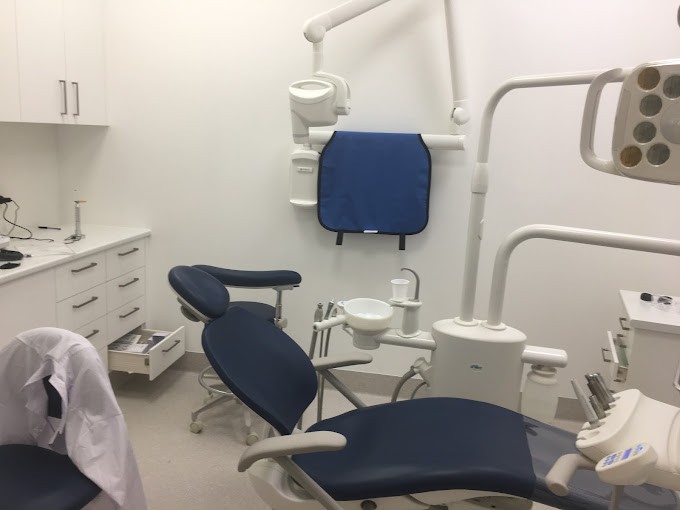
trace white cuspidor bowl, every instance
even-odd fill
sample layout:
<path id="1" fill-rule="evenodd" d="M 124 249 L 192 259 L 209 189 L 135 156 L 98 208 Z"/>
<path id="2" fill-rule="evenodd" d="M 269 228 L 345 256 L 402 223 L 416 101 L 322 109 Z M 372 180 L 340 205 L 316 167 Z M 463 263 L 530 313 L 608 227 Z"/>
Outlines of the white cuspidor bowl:
<path id="1" fill-rule="evenodd" d="M 345 302 L 344 308 L 347 324 L 356 330 L 373 332 L 388 329 L 393 313 L 393 309 L 389 304 L 382 301 L 370 298 L 357 298 Z"/>

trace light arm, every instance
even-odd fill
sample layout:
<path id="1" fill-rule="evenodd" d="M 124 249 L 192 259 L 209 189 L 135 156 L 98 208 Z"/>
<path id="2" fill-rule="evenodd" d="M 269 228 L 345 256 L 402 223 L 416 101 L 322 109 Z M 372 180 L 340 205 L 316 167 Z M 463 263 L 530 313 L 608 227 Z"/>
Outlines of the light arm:
<path id="1" fill-rule="evenodd" d="M 483 236 L 483 226 L 486 194 L 488 190 L 488 161 L 490 149 L 491 131 L 494 113 L 502 98 L 511 91 L 517 89 L 590 84 L 603 70 L 576 73 L 519 77 L 506 81 L 492 96 L 487 103 L 483 114 L 478 149 L 477 162 L 473 171 L 471 190 L 472 194 L 470 208 L 463 279 L 462 306 L 460 316 L 455 320 L 462 324 L 474 324 L 474 305 L 475 301 L 481 241 Z"/>
<path id="2" fill-rule="evenodd" d="M 549 225 L 529 225 L 518 229 L 508 236 L 498 249 L 493 272 L 489 310 L 489 316 L 485 325 L 491 329 L 504 328 L 501 321 L 502 311 L 510 257 L 517 246 L 527 240 L 539 238 L 615 248 L 661 254 L 680 256 L 680 240 L 650 237 L 569 227 Z"/>

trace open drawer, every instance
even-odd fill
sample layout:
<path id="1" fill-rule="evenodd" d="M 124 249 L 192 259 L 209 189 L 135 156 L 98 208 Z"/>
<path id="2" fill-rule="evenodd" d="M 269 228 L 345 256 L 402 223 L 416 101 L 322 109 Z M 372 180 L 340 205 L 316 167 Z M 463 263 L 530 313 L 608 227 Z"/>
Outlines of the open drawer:
<path id="1" fill-rule="evenodd" d="M 629 365 L 628 358 L 628 348 L 623 335 L 618 335 L 614 336 L 611 331 L 607 331 L 608 339 L 608 343 L 607 348 L 602 349 L 603 360 L 609 364 L 609 373 L 611 382 L 620 383 L 624 383 L 627 378 Z M 607 353 L 611 357 L 607 359 Z"/>
<path id="2" fill-rule="evenodd" d="M 154 334 L 163 333 L 168 333 L 163 340 L 153 346 L 146 353 L 130 352 L 108 349 L 108 369 L 114 371 L 121 371 L 132 373 L 148 374 L 150 380 L 154 379 L 185 353 L 185 339 L 184 328 L 183 326 L 172 332 L 162 332 L 158 330 L 146 329 L 139 327 L 129 333 L 138 334 L 142 337 L 139 343 L 146 343 Z"/>

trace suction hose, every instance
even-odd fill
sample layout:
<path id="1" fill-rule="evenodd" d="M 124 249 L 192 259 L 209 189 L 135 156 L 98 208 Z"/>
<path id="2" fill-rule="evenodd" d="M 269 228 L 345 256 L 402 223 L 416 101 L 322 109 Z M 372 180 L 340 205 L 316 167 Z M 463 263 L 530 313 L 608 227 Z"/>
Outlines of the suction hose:
<path id="1" fill-rule="evenodd" d="M 414 369 L 410 368 L 400 379 L 397 384 L 392 395 L 391 402 L 396 402 L 399 394 L 405 383 L 414 376 L 416 373 Z"/>

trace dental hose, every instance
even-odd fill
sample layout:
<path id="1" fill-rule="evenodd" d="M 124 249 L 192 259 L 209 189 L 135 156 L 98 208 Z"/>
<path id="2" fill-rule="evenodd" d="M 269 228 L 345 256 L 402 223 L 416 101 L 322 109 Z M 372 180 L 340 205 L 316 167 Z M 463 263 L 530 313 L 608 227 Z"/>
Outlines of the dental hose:
<path id="1" fill-rule="evenodd" d="M 397 384 L 394 390 L 392 395 L 391 402 L 396 402 L 399 394 L 405 383 L 415 375 L 416 373 L 414 369 L 410 368 L 400 379 Z"/>

